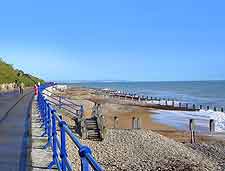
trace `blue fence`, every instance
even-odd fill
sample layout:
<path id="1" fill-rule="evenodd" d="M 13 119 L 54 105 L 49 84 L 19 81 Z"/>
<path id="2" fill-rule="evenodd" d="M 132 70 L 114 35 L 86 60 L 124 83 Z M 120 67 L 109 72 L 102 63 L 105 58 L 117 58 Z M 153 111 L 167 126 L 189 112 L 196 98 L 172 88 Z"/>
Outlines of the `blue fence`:
<path id="1" fill-rule="evenodd" d="M 44 91 L 48 93 L 42 93 L 44 95 L 48 97 L 48 102 L 49 102 L 53 105 L 57 107 L 59 108 L 57 109 L 62 109 L 74 116 L 76 118 L 82 118 L 84 110 L 82 105 L 80 105 L 76 104 L 69 99 L 63 96 L 60 96 L 49 91 L 45 89 L 46 90 Z M 47 94 L 50 93 L 51 95 Z"/>
<path id="2" fill-rule="evenodd" d="M 48 142 L 45 146 L 44 148 L 52 148 L 53 154 L 53 161 L 49 164 L 48 168 L 50 169 L 54 166 L 55 166 L 61 171 L 73 171 L 72 166 L 68 156 L 66 144 L 68 140 L 68 136 L 70 138 L 75 145 L 77 147 L 81 162 L 81 166 L 80 167 L 82 171 L 88 171 L 92 170 L 97 171 L 103 171 L 102 167 L 96 161 L 93 156 L 90 148 L 80 143 L 80 142 L 77 136 L 75 136 L 71 129 L 68 127 L 67 123 L 63 120 L 62 119 L 61 115 L 57 112 L 43 95 L 43 90 L 44 90 L 48 87 L 53 85 L 51 84 L 45 84 L 47 85 L 42 85 L 39 87 L 38 100 L 38 105 L 40 113 L 41 120 L 43 124 L 42 125 L 44 128 L 44 132 L 42 136 L 48 136 Z M 58 136 L 57 130 L 57 125 L 59 128 L 60 132 Z"/>

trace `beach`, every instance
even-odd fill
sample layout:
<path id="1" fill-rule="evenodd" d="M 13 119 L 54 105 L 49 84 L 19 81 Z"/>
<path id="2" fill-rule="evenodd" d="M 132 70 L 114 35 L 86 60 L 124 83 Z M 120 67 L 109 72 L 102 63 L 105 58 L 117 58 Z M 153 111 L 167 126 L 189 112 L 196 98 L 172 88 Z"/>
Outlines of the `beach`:
<path id="1" fill-rule="evenodd" d="M 71 99 L 75 103 L 84 105 L 84 113 L 87 118 L 91 116 L 92 108 L 95 103 L 101 103 L 103 112 L 106 130 L 104 141 L 80 140 L 85 144 L 92 148 L 93 153 L 97 160 L 107 171 L 126 170 L 174 170 L 201 171 L 205 170 L 216 171 L 223 171 L 225 167 L 224 163 L 225 155 L 224 142 L 215 138 L 201 134 L 197 134 L 195 144 L 190 144 L 190 133 L 186 131 L 181 131 L 168 125 L 155 122 L 152 118 L 154 109 L 136 105 L 129 105 L 121 103 L 120 100 L 113 99 L 108 99 L 96 93 L 95 89 L 78 87 L 74 87 L 59 93 L 59 94 Z M 78 156 L 75 148 L 70 141 L 68 147 L 69 156 L 74 163 L 79 163 Z M 74 122 L 73 117 L 65 112 L 63 114 L 63 118 L 72 129 L 74 126 Z M 132 117 L 140 118 L 141 122 L 141 129 L 132 129 Z M 115 117 L 117 117 L 117 120 L 115 124 Z M 78 168 L 74 168 L 75 170 L 79 170 Z"/>
<path id="2" fill-rule="evenodd" d="M 90 117 L 92 108 L 95 102 L 103 104 L 103 113 L 105 117 L 105 125 L 107 129 L 104 141 L 80 140 L 85 144 L 91 147 L 94 155 L 100 164 L 104 167 L 106 171 L 127 170 L 178 170 L 197 171 L 210 170 L 214 171 L 224 170 L 225 166 L 224 163 L 225 151 L 223 142 L 207 136 L 199 135 L 198 134 L 196 144 L 190 144 L 190 133 L 183 131 L 179 131 L 172 127 L 154 122 L 150 116 L 154 114 L 149 113 L 149 108 L 138 106 L 123 105 L 119 104 L 119 100 L 112 103 L 98 95 L 95 95 L 94 90 L 85 88 L 72 88 L 61 94 L 73 99 L 74 102 L 84 104 L 85 112 L 86 117 Z M 68 146 L 71 159 L 74 163 L 79 163 L 77 153 L 70 142 Z M 142 129 L 132 129 L 132 117 L 140 117 Z M 74 127 L 74 122 L 70 115 L 65 114 L 63 118 L 66 120 L 70 127 Z M 114 116 L 118 117 L 119 121 L 115 129 L 113 121 Z M 74 168 L 76 170 L 80 169 Z"/>
<path id="3" fill-rule="evenodd" d="M 132 129 L 132 122 L 133 118 L 140 118 L 141 129 L 148 129 L 154 131 L 171 138 L 175 138 L 180 141 L 190 142 L 190 136 L 188 130 L 179 130 L 174 127 L 170 126 L 167 124 L 163 124 L 154 120 L 155 114 L 155 109 L 150 108 L 141 106 L 128 104 L 124 104 L 122 100 L 116 99 L 109 99 L 102 96 L 98 94 L 96 96 L 96 90 L 89 88 L 74 87 L 69 89 L 64 92 L 61 92 L 61 95 L 71 99 L 76 103 L 84 105 L 85 113 L 86 117 L 91 117 L 92 108 L 95 103 L 101 103 L 102 107 L 104 118 L 105 123 L 104 124 L 106 128 Z M 198 139 L 208 139 L 208 136 L 200 135 Z M 116 116 L 116 121 L 115 119 Z"/>

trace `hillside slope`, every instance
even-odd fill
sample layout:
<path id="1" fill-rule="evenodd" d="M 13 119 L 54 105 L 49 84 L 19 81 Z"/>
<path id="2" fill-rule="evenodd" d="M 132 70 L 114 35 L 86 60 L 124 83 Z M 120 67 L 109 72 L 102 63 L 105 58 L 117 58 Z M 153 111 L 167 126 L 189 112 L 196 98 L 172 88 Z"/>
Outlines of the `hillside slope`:
<path id="1" fill-rule="evenodd" d="M 44 81 L 40 79 L 28 74 L 24 74 L 24 72 L 20 70 L 14 69 L 12 65 L 8 64 L 0 58 L 0 84 L 7 83 L 14 83 L 16 79 L 18 82 L 22 82 L 26 85 L 24 86 L 30 86 L 34 85 L 34 82 L 44 82 Z"/>

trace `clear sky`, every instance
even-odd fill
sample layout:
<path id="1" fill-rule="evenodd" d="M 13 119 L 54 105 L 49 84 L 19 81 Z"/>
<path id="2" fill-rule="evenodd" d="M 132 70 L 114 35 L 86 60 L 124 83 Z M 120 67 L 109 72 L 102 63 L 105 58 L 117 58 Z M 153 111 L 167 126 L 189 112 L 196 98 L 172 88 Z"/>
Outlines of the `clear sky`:
<path id="1" fill-rule="evenodd" d="M 19 68 L 48 80 L 126 80 L 149 81 L 172 80 L 212 80 L 225 79 L 225 1 L 197 0 L 159 0 L 155 1 L 149 0 L 89 0 L 84 1 L 70 0 L 29 0 L 25 1 L 21 0 L 8 0 L 0 2 L 0 55 L 10 63 Z"/>

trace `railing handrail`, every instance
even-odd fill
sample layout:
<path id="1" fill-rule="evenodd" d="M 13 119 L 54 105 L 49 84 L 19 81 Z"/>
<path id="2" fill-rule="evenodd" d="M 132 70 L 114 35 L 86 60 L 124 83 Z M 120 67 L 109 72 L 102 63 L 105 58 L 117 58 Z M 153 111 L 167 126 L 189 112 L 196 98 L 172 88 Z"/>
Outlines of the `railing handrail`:
<path id="1" fill-rule="evenodd" d="M 72 141 L 78 149 L 78 153 L 79 153 L 81 161 L 81 170 L 84 171 L 94 170 L 97 171 L 103 171 L 102 167 L 100 166 L 94 158 L 92 154 L 92 152 L 90 148 L 81 144 L 81 143 L 78 138 L 72 131 L 68 126 L 66 122 L 62 119 L 61 115 L 54 109 L 47 99 L 45 99 L 42 93 L 48 86 L 52 86 L 52 84 L 48 84 L 50 85 L 42 85 L 39 87 L 38 100 L 38 105 L 40 112 L 41 118 L 45 132 L 44 132 L 43 136 L 47 135 L 48 137 L 48 142 L 45 146 L 45 148 L 49 147 L 50 146 L 52 148 L 53 152 L 53 161 L 50 163 L 48 168 L 50 169 L 55 165 L 57 166 L 58 170 L 63 171 L 68 171 L 66 170 L 72 171 L 72 168 L 71 163 L 68 157 L 66 146 L 67 138 L 68 140 L 67 135 L 69 136 Z M 57 125 L 59 126 L 60 136 L 61 137 L 58 136 L 57 129 Z"/>
<path id="2" fill-rule="evenodd" d="M 75 106 L 79 107 L 83 105 L 80 105 L 76 104 L 68 99 L 67 99 L 63 96 L 61 96 L 57 94 L 53 93 L 50 91 L 46 89 L 44 90 L 50 93 L 56 97 L 58 97 L 63 99 L 67 102 L 74 105 Z M 47 95 L 46 93 L 45 95 Z M 49 96 L 49 95 L 48 94 L 48 96 Z"/>
<path id="3" fill-rule="evenodd" d="M 48 99 L 47 100 L 52 104 L 56 106 L 59 106 L 59 109 L 63 109 L 69 113 L 73 115 L 73 117 L 77 118 L 81 118 L 83 115 L 83 106 L 81 105 L 76 105 L 74 108 L 74 104 L 76 103 L 72 103 L 72 105 L 70 105 L 66 103 L 65 104 L 62 100 L 61 102 L 60 99 L 58 99 L 49 95 L 45 93 L 41 93 L 44 95 L 48 97 Z"/>

